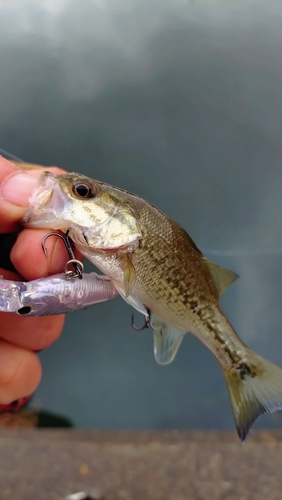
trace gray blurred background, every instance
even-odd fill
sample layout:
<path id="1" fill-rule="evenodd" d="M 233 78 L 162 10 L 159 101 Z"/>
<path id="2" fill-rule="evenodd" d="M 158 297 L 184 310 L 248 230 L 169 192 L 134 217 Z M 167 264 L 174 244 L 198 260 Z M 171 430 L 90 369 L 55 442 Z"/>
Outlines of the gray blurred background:
<path id="1" fill-rule="evenodd" d="M 221 305 L 243 341 L 261 354 L 282 365 L 282 240 L 281 160 L 282 156 L 282 0 L 68 0 L 0 0 L 0 145 L 27 161 L 60 166 L 70 171 L 77 171 L 135 192 L 152 202 L 182 224 L 199 246 L 214 261 L 239 273 L 241 278 L 223 295 Z M 79 427 L 144 429 L 187 428 L 234 428 L 229 402 L 221 371 L 215 359 L 201 343 L 187 335 L 173 364 L 165 367 L 159 366 L 154 362 L 152 331 L 137 333 L 131 328 L 131 310 L 122 299 L 118 299 L 69 316 L 61 340 L 41 354 L 44 371 L 43 380 L 32 402 L 33 407 L 42 408 L 68 416 Z M 282 412 L 262 418 L 256 426 L 282 426 Z"/>

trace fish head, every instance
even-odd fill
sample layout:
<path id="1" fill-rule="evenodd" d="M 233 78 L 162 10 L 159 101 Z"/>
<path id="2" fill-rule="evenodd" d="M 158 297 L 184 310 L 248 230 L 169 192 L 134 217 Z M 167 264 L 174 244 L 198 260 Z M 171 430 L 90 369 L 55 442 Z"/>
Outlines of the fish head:
<path id="1" fill-rule="evenodd" d="M 40 178 L 36 187 L 29 201 L 29 207 L 23 218 L 22 222 L 25 227 L 58 229 L 64 231 L 70 230 L 70 235 L 74 242 L 80 246 L 85 246 L 107 251 L 114 251 L 138 242 L 142 235 L 137 218 L 132 207 L 124 199 L 108 189 L 103 183 L 91 179 L 79 173 L 73 173 L 57 175 L 49 172 L 44 172 Z"/>

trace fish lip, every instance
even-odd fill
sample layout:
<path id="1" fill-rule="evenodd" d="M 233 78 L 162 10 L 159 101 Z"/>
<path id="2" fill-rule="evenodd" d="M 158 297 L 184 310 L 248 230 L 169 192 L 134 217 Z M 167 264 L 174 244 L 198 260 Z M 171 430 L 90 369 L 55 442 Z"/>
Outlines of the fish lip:
<path id="1" fill-rule="evenodd" d="M 57 175 L 46 171 L 41 175 L 29 200 L 29 206 L 22 219 L 23 226 L 38 227 L 49 227 L 51 223 L 54 228 L 54 222 L 58 219 L 58 214 L 62 212 L 64 208 L 65 201 L 60 189 L 57 189 L 58 185 Z M 43 217 L 39 217 L 41 213 Z"/>

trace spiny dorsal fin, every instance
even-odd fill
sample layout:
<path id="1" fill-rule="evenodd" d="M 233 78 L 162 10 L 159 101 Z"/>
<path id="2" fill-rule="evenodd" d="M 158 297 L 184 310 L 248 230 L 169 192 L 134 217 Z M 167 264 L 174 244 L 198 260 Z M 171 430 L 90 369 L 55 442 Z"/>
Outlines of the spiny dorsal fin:
<path id="1" fill-rule="evenodd" d="M 154 353 L 156 361 L 160 364 L 167 364 L 171 363 L 174 359 L 183 338 L 186 332 L 181 331 L 169 324 L 164 321 L 154 314 L 152 314 L 151 319 L 151 324 L 154 329 Z"/>
<path id="2" fill-rule="evenodd" d="M 136 279 L 136 275 L 134 267 L 127 253 L 124 257 L 124 264 L 123 268 L 124 272 L 124 286 L 125 296 L 127 297 L 129 296 L 134 285 Z"/>
<path id="3" fill-rule="evenodd" d="M 206 262 L 210 271 L 213 283 L 218 293 L 218 296 L 220 296 L 228 286 L 232 284 L 239 276 L 237 274 L 230 270 L 221 267 L 205 259 Z"/>

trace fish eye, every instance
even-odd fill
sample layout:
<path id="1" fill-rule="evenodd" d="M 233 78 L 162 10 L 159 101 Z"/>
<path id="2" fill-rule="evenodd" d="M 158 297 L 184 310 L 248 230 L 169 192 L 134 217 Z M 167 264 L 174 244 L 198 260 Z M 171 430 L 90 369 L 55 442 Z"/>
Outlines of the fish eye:
<path id="1" fill-rule="evenodd" d="M 82 199 L 90 199 L 95 197 L 96 193 L 96 192 L 93 185 L 89 183 L 85 182 L 78 182 L 74 184 L 72 189 L 73 193 L 77 198 Z"/>

